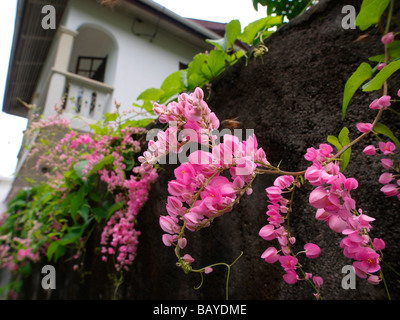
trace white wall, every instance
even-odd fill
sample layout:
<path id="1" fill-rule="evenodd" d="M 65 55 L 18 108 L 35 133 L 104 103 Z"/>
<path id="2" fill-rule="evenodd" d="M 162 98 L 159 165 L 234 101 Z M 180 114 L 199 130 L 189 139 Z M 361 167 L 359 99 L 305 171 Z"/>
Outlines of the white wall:
<path id="1" fill-rule="evenodd" d="M 127 14 L 101 7 L 93 0 L 72 0 L 62 23 L 67 28 L 76 31 L 84 24 L 97 25 L 110 33 L 117 43 L 117 58 L 108 62 L 107 72 L 115 72 L 113 83 L 107 83 L 115 87 L 112 101 L 116 100 L 121 104 L 123 109 L 129 109 L 143 90 L 153 87 L 159 87 L 166 77 L 179 69 L 179 62 L 189 63 L 195 54 L 204 51 L 204 48 L 195 47 L 173 36 L 160 29 L 151 43 L 148 37 L 140 37 L 133 34 L 132 29 L 133 17 Z M 140 28 L 140 32 L 153 33 L 155 26 L 148 23 L 141 23 L 134 26 Z"/>
<path id="2" fill-rule="evenodd" d="M 4 202 L 4 201 L 8 194 L 10 190 L 12 182 L 12 179 L 13 178 L 0 176 L 0 217 L 2 214 L 6 209 L 6 205 Z"/>

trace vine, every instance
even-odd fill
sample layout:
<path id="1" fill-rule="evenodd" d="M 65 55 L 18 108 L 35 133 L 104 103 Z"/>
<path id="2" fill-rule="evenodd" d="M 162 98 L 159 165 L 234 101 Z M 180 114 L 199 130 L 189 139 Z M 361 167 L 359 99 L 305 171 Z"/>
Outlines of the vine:
<path id="1" fill-rule="evenodd" d="M 20 276 L 30 274 L 31 263 L 45 258 L 48 262 L 55 262 L 64 256 L 70 255 L 73 261 L 73 270 L 80 271 L 82 277 L 89 272 L 84 267 L 86 244 L 97 225 L 103 228 L 100 244 L 102 260 L 111 264 L 110 276 L 115 285 L 115 298 L 118 288 L 122 282 L 124 272 L 128 271 L 135 258 L 140 233 L 137 229 L 137 215 L 147 200 L 151 184 L 157 179 L 158 175 L 155 171 L 144 172 L 137 164 L 137 155 L 141 150 L 147 130 L 132 125 L 141 125 L 143 121 L 127 121 L 122 124 L 120 120 L 119 107 L 117 104 L 117 112 L 105 115 L 105 120 L 93 125 L 91 133 L 81 134 L 71 129 L 67 120 L 59 118 L 59 113 L 48 119 L 33 117 L 28 134 L 38 133 L 37 138 L 30 152 L 30 157 L 36 160 L 36 170 L 46 168 L 45 179 L 42 183 L 28 180 L 35 185 L 31 189 L 22 190 L 9 202 L 7 211 L 2 217 L 0 228 L 0 266 L 13 271 L 13 281 L 5 288 L 14 298 L 21 286 Z M 67 131 L 61 139 L 57 138 L 60 130 Z M 54 147 L 49 151 L 49 144 Z"/>

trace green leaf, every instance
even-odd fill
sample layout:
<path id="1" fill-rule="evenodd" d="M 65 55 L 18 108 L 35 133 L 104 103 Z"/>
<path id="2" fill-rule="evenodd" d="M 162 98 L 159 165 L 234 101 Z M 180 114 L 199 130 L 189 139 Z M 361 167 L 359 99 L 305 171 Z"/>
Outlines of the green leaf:
<path id="1" fill-rule="evenodd" d="M 88 220 L 90 207 L 86 202 L 85 204 L 84 204 L 78 209 L 77 213 L 83 218 L 85 222 Z"/>
<path id="2" fill-rule="evenodd" d="M 364 88 L 364 91 L 369 92 L 369 91 L 380 90 L 382 87 L 385 81 L 395 72 L 400 69 L 400 60 L 397 60 L 392 62 L 385 67 L 377 74 L 366 88 Z"/>
<path id="3" fill-rule="evenodd" d="M 59 244 L 64 245 L 66 245 L 74 242 L 79 240 L 80 236 L 81 237 L 86 226 L 87 225 L 78 225 L 80 226 L 75 226 L 68 228 L 68 232 L 69 231 L 64 237 L 59 240 L 58 239 Z"/>
<path id="4" fill-rule="evenodd" d="M 339 152 L 342 148 L 342 146 L 339 141 L 337 137 L 330 135 L 329 137 L 328 135 L 327 141 L 331 144 L 336 147 L 336 148 Z"/>
<path id="5" fill-rule="evenodd" d="M 383 62 L 385 58 L 385 54 L 381 54 L 379 55 L 373 56 L 368 59 L 369 61 L 376 62 Z"/>
<path id="6" fill-rule="evenodd" d="M 226 29 L 224 38 L 226 39 L 227 45 L 227 49 L 231 48 L 237 39 L 237 38 L 241 33 L 241 25 L 239 20 L 232 20 L 226 25 L 225 29 L 225 31 Z"/>
<path id="7" fill-rule="evenodd" d="M 202 66 L 204 65 L 208 58 L 208 55 L 204 54 L 205 53 L 202 53 L 195 55 L 192 61 L 189 63 L 187 73 L 187 77 L 190 79 L 192 75 L 196 75 L 201 74 Z"/>
<path id="8" fill-rule="evenodd" d="M 264 32 L 269 28 L 278 25 L 282 25 L 282 16 L 269 16 L 264 18 L 259 19 L 249 24 L 244 28 L 243 32 L 238 37 L 238 39 L 245 43 L 249 45 L 255 45 L 258 39 L 260 34 Z"/>
<path id="9" fill-rule="evenodd" d="M 360 10 L 359 14 L 357 16 L 355 24 L 359 27 L 362 31 L 367 29 L 371 26 L 378 23 L 380 18 L 386 9 L 391 0 L 363 0 Z"/>
<path id="10" fill-rule="evenodd" d="M 182 80 L 182 70 L 179 70 L 169 75 L 163 82 L 161 86 L 161 90 L 165 91 L 163 95 L 160 99 L 160 103 L 164 103 L 166 101 L 172 96 L 181 92 L 185 90 L 185 88 L 184 84 Z"/>
<path id="11" fill-rule="evenodd" d="M 157 101 L 165 94 L 164 90 L 156 88 L 151 88 L 142 92 L 137 98 L 138 100 L 142 100 Z"/>
<path id="12" fill-rule="evenodd" d="M 85 188 L 84 186 L 81 186 L 79 190 L 72 196 L 71 200 L 71 204 L 69 210 L 70 213 L 75 223 L 76 215 L 76 214 L 82 205 L 82 203 L 84 198 Z"/>
<path id="13" fill-rule="evenodd" d="M 105 113 L 104 116 L 104 121 L 107 122 L 113 122 L 117 120 L 119 115 L 117 114 L 119 113 Z"/>
<path id="14" fill-rule="evenodd" d="M 349 132 L 348 128 L 344 127 L 340 132 L 338 138 L 334 136 L 331 135 L 327 137 L 327 141 L 334 146 L 335 146 L 338 152 L 342 150 L 344 146 L 345 146 L 350 143 L 350 140 L 348 136 Z M 341 161 L 340 164 L 341 172 L 343 172 L 346 168 L 349 162 L 351 154 L 351 148 L 348 148 L 340 157 Z"/>
<path id="15" fill-rule="evenodd" d="M 107 217 L 107 213 L 108 213 L 107 209 L 103 207 L 97 207 L 99 208 L 95 207 L 97 208 L 92 208 L 92 211 L 95 216 L 99 218 L 105 218 Z"/>
<path id="16" fill-rule="evenodd" d="M 217 48 L 218 49 L 224 51 L 226 51 L 228 47 L 227 46 L 227 42 L 225 38 L 222 38 L 218 39 L 206 39 L 206 42 L 211 44 Z"/>
<path id="17" fill-rule="evenodd" d="M 115 203 L 108 209 L 106 219 L 108 220 L 114 212 L 120 209 L 124 206 L 124 202 L 123 201 L 121 202 Z"/>
<path id="18" fill-rule="evenodd" d="M 123 125 L 124 127 L 127 126 L 138 127 L 143 128 L 147 126 L 147 125 L 155 119 L 152 118 L 143 118 L 145 119 L 136 120 L 132 119 L 128 120 L 125 121 Z"/>
<path id="19" fill-rule="evenodd" d="M 57 241 L 53 241 L 55 242 L 51 242 L 47 249 L 47 252 L 46 252 L 48 260 L 51 261 L 52 258 L 55 252 L 59 249 L 60 245 Z"/>
<path id="20" fill-rule="evenodd" d="M 255 10 L 258 11 L 258 4 L 261 4 L 262 6 L 266 6 L 269 0 L 253 0 L 253 5 Z"/>
<path id="21" fill-rule="evenodd" d="M 341 172 L 344 172 L 350 160 L 351 154 L 351 148 L 349 148 L 339 157 L 342 159 L 340 163 Z M 340 143 L 343 147 L 349 144 L 350 142 L 350 140 L 348 136 L 349 135 L 349 131 L 348 128 L 344 127 L 339 134 L 338 138 Z"/>
<path id="22" fill-rule="evenodd" d="M 108 165 L 113 163 L 114 159 L 113 155 L 111 154 L 110 154 L 106 156 L 96 164 L 93 166 L 89 174 L 89 176 L 95 173 L 104 168 L 104 166 Z"/>
<path id="23" fill-rule="evenodd" d="M 84 174 L 83 174 L 82 170 L 83 171 L 88 164 L 90 162 L 87 160 L 83 160 L 74 165 L 74 169 L 77 175 L 81 178 L 82 178 Z"/>
<path id="24" fill-rule="evenodd" d="M 378 122 L 378 124 L 377 122 L 373 128 L 373 131 L 379 134 L 383 134 L 384 135 L 393 141 L 400 150 L 400 141 L 395 137 L 393 133 L 387 126 L 383 124 Z"/>
<path id="25" fill-rule="evenodd" d="M 350 101 L 353 96 L 357 90 L 361 85 L 363 83 L 367 80 L 372 76 L 372 70 L 371 66 L 367 63 L 362 63 L 347 81 L 345 86 L 342 107 L 342 119 L 344 119 Z"/>
<path id="26" fill-rule="evenodd" d="M 213 50 L 210 53 L 206 64 L 209 69 L 212 78 L 214 78 L 220 74 L 225 68 L 226 64 L 226 55 L 227 54 L 222 51 Z"/>

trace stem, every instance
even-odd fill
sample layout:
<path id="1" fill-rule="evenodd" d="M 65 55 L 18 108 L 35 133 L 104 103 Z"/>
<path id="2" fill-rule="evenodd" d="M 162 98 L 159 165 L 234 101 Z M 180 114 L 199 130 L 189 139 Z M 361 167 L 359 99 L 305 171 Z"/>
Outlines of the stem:
<path id="1" fill-rule="evenodd" d="M 394 0 L 392 0 L 390 1 L 388 17 L 386 26 L 385 31 L 385 33 L 388 33 L 390 28 L 391 21 L 393 14 L 394 4 Z"/>
<path id="2" fill-rule="evenodd" d="M 306 170 L 294 172 L 280 170 L 279 168 L 271 169 L 267 169 L 257 168 L 255 172 L 258 174 L 269 174 L 284 175 L 301 176 L 305 174 Z"/>
<path id="3" fill-rule="evenodd" d="M 206 267 L 200 269 L 192 270 L 190 271 L 195 272 L 199 272 L 201 276 L 201 282 L 199 286 L 194 289 L 198 289 L 202 286 L 203 282 L 203 276 L 202 274 L 205 268 L 210 268 L 221 265 L 226 266 L 228 270 L 226 284 L 226 300 L 229 300 L 229 293 L 228 295 L 229 284 L 230 270 L 233 265 L 240 259 L 243 254 L 243 250 L 240 255 L 229 265 L 226 263 L 222 263 L 224 262 L 212 264 Z"/>

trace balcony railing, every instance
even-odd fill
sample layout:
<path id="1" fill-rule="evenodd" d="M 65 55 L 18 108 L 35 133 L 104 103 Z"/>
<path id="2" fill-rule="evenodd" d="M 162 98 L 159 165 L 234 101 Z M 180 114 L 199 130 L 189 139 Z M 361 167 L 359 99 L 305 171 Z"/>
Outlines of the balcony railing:
<path id="1" fill-rule="evenodd" d="M 65 71 L 58 70 L 53 68 L 52 71 L 65 76 L 66 83 L 62 107 L 64 116 L 76 118 L 75 122 L 80 118 L 84 122 L 89 124 L 100 120 L 111 106 L 112 100 L 113 87 L 102 82 L 91 79 L 80 75 Z M 70 125 L 75 129 L 86 130 L 82 128 L 80 123 L 79 128 L 74 127 L 74 122 Z"/>

